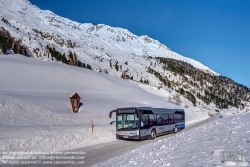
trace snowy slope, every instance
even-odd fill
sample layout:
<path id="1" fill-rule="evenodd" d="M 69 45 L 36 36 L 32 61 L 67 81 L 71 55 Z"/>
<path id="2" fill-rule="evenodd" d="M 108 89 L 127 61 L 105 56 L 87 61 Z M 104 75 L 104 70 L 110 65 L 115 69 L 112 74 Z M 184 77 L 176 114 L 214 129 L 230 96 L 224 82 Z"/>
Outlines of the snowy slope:
<path id="1" fill-rule="evenodd" d="M 121 167 L 125 166 L 129 167 L 138 166 L 138 167 L 151 166 L 174 166 L 172 167 L 189 166 L 195 167 L 202 166 L 215 166 L 219 167 L 230 166 L 238 166 L 242 167 L 246 166 L 250 166 L 250 132 L 249 128 L 250 124 L 250 113 L 245 113 L 239 115 L 231 116 L 214 121 L 188 131 L 183 132 L 164 140 L 160 140 L 157 142 L 148 144 L 140 147 L 107 161 L 94 165 L 99 167 L 104 166 L 114 166 Z"/>
<path id="2" fill-rule="evenodd" d="M 69 95 L 74 92 L 76 92 L 82 96 L 83 101 L 91 99 L 98 100 L 98 98 L 104 98 L 106 99 L 105 103 L 109 103 L 109 101 L 120 103 L 119 106 L 124 105 L 135 105 L 139 104 L 159 106 L 163 107 L 170 104 L 165 102 L 164 100 L 147 92 L 135 85 L 127 81 L 123 81 L 122 79 L 105 74 L 77 67 L 65 65 L 60 63 L 44 62 L 34 59 L 21 56 L 8 55 L 6 56 L 0 57 L 1 74 L 1 78 L 5 78 L 1 82 L 1 86 L 0 91 L 6 94 L 11 95 L 24 96 L 27 94 L 34 97 L 38 95 L 43 95 L 43 101 L 48 97 L 54 97 L 55 94 L 65 98 L 68 103 L 69 99 Z M 46 108 L 48 106 L 42 106 L 46 109 L 60 112 L 61 110 L 65 110 L 65 106 L 54 108 Z M 83 104 L 89 111 L 94 110 L 94 108 L 88 108 L 88 104 Z M 50 107 L 51 107 L 49 100 L 45 103 Z M 134 99 L 129 101 L 126 99 Z M 108 108 L 106 109 L 110 110 L 113 108 Z M 104 114 L 107 116 L 108 112 Z M 102 101 L 98 104 L 101 105 Z M 30 100 L 32 100 L 31 96 Z"/>
<path id="3" fill-rule="evenodd" d="M 42 10 L 33 5 L 27 0 L 0 0 L 0 6 L 1 10 L 0 17 L 8 20 L 8 24 L 0 20 L 0 27 L 3 27 L 11 32 L 11 35 L 18 39 L 21 39 L 23 44 L 27 46 L 31 54 L 37 58 L 44 60 L 47 60 L 47 53 L 45 49 L 47 44 L 54 46 L 61 52 L 67 54 L 70 50 L 77 53 L 79 59 L 83 62 L 89 63 L 97 69 L 104 69 L 108 67 L 111 59 L 119 62 L 119 64 L 129 61 L 129 69 L 132 69 L 133 65 L 138 68 L 143 69 L 144 65 L 148 66 L 150 62 L 148 59 L 149 56 L 156 57 L 166 57 L 185 61 L 202 70 L 218 75 L 218 74 L 211 70 L 209 68 L 194 60 L 180 55 L 172 51 L 166 46 L 155 40 L 147 36 L 137 36 L 125 29 L 112 27 L 102 24 L 94 25 L 90 23 L 81 24 L 56 15 L 52 12 Z M 37 49 L 38 53 L 33 53 L 34 49 Z"/>
<path id="4" fill-rule="evenodd" d="M 169 102 L 160 97 L 147 92 L 138 86 L 126 80 L 90 70 L 54 62 L 46 62 L 31 58 L 29 58 L 19 55 L 5 55 L 0 57 L 0 133 L 0 151 L 21 150 L 59 150 L 83 146 L 113 140 L 115 140 L 115 126 L 108 124 L 115 119 L 109 119 L 108 115 L 110 111 L 119 107 L 142 106 L 151 106 L 175 108 L 179 106 Z M 78 114 L 73 113 L 70 105 L 69 96 L 76 91 L 81 97 L 82 105 Z M 187 111 L 187 123 L 207 118 L 207 113 L 199 112 Z M 93 135 L 91 132 L 91 120 L 93 120 L 95 126 Z"/>

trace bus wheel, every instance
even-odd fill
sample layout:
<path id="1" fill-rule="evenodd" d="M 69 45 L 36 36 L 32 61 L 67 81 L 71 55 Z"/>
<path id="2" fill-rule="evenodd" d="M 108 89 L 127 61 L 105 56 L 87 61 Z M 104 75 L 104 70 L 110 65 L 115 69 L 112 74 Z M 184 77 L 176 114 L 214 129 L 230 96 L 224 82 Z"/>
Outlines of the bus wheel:
<path id="1" fill-rule="evenodd" d="M 175 126 L 174 133 L 177 133 L 178 131 L 178 126 Z"/>
<path id="2" fill-rule="evenodd" d="M 151 132 L 151 136 L 150 139 L 154 140 L 156 137 L 156 133 L 154 128 Z"/>

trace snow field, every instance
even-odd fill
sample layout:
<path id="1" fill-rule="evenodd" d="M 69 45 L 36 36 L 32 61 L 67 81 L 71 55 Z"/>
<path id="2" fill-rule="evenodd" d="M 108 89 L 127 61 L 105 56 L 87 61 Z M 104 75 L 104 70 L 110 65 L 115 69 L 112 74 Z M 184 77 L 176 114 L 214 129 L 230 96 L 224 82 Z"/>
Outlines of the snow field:
<path id="1" fill-rule="evenodd" d="M 250 113 L 244 113 L 239 115 L 229 116 L 225 118 L 221 117 L 214 121 L 184 132 L 179 133 L 166 139 L 162 140 L 142 146 L 110 160 L 94 165 L 95 166 L 167 166 L 194 166 L 192 167 L 201 166 L 214 166 L 218 167 L 231 166 L 250 166 L 250 132 L 249 128 L 250 124 Z"/>
<path id="2" fill-rule="evenodd" d="M 8 55 L 0 57 L 0 75 L 2 79 L 0 81 L 0 94 L 0 151 L 54 150 L 62 150 L 115 140 L 115 125 L 108 124 L 116 118 L 109 119 L 108 115 L 111 110 L 121 107 L 142 106 L 162 107 L 179 108 L 176 104 L 166 101 L 163 98 L 147 92 L 135 84 L 122 79 L 105 74 L 58 63 L 48 62 L 43 62 L 38 60 L 17 55 Z M 82 104 L 78 114 L 72 113 L 68 96 L 76 91 L 82 98 L 81 100 Z M 186 113 L 187 123 L 207 117 L 207 113 L 190 111 Z M 94 131 L 93 136 L 91 129 L 91 120 L 94 120 Z"/>

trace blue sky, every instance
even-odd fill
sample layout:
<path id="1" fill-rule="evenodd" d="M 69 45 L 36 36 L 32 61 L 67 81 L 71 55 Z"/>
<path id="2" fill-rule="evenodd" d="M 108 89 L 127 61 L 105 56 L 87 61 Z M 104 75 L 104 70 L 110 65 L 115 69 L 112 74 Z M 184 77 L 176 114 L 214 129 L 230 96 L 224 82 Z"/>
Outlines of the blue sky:
<path id="1" fill-rule="evenodd" d="M 250 88 L 250 0 L 183 0 L 91 0 L 30 0 L 31 3 L 42 9 L 50 10 L 59 15 L 81 23 L 104 24 L 114 27 L 119 27 L 127 29 L 138 36 L 142 35 L 146 35 L 161 42 L 167 46 L 172 50 L 182 55 L 196 60 L 222 75 L 232 79 L 237 82 Z"/>

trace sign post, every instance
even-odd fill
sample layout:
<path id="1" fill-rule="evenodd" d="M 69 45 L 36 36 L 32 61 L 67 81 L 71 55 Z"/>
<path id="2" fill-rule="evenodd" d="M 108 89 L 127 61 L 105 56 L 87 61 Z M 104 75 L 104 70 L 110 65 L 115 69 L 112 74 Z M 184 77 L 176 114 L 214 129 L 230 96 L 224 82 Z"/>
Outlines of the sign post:
<path id="1" fill-rule="evenodd" d="M 92 119 L 91 123 L 92 133 L 93 135 L 94 124 Z"/>

